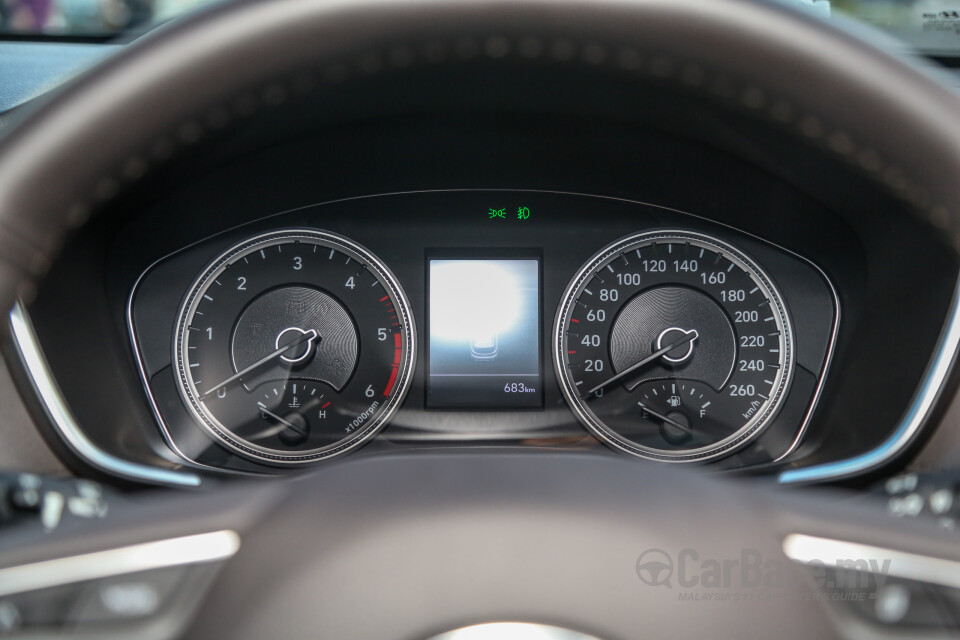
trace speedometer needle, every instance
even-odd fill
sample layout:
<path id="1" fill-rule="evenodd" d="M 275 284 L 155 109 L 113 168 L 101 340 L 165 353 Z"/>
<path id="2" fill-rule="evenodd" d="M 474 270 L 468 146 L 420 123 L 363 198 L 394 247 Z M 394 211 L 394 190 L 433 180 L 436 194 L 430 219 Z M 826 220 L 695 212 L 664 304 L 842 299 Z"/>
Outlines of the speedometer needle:
<path id="1" fill-rule="evenodd" d="M 662 421 L 683 431 L 692 435 L 694 434 L 694 431 L 689 427 L 677 421 L 672 419 L 667 416 L 650 409 L 649 407 L 641 402 L 636 403 L 647 413 Z"/>
<path id="2" fill-rule="evenodd" d="M 591 395 L 613 383 L 629 375 L 637 370 L 658 359 L 667 353 L 680 346 L 697 339 L 700 334 L 694 329 L 677 340 L 652 353 L 648 356 L 630 367 L 600 384 L 588 391 L 587 395 Z"/>
<path id="3" fill-rule="evenodd" d="M 297 346 L 305 342 L 318 338 L 318 332 L 314 329 L 309 329 L 298 338 L 257 361 L 220 383 L 211 388 L 202 394 L 201 399 L 234 382 L 241 379 L 245 376 Z"/>

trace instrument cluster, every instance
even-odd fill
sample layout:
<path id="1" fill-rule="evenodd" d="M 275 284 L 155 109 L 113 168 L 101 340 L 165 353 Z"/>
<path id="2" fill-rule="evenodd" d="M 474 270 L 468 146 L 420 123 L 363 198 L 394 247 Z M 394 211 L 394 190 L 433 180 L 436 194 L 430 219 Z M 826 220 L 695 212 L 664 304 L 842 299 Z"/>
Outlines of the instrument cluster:
<path id="1" fill-rule="evenodd" d="M 444 191 L 369 197 L 330 203 L 261 218 L 161 258 L 141 275 L 129 296 L 127 321 L 145 392 L 165 443 L 187 463 L 227 470 L 271 473 L 336 457 L 367 443 L 363 451 L 418 446 L 535 446 L 601 448 L 664 462 L 711 462 L 726 469 L 760 465 L 783 459 L 800 446 L 821 394 L 838 331 L 840 304 L 831 281 L 812 261 L 746 233 L 692 215 L 635 202 L 557 193 L 510 191 Z M 438 221 L 418 233 L 403 229 L 402 218 L 412 210 Z"/>

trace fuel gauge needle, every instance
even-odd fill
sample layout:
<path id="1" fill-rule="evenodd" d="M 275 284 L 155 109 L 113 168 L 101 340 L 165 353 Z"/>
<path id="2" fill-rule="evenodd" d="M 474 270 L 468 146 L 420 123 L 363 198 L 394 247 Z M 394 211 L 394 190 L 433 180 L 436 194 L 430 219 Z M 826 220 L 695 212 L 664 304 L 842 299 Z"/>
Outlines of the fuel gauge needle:
<path id="1" fill-rule="evenodd" d="M 642 408 L 645 412 L 666 423 L 694 436 L 695 434 L 691 428 L 676 421 L 663 414 L 657 412 L 651 409 L 646 405 L 641 402 L 637 402 L 638 406 Z"/>

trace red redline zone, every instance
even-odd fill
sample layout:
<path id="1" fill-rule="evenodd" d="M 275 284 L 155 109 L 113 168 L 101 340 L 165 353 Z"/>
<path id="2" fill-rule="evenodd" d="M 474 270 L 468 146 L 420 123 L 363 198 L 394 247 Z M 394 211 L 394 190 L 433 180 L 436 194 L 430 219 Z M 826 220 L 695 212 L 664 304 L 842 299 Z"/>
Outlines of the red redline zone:
<path id="1" fill-rule="evenodd" d="M 394 336 L 395 347 L 394 354 L 394 361 L 391 365 L 391 374 L 383 393 L 383 396 L 389 397 L 395 384 L 402 356 L 402 335 L 399 333 L 395 333 Z"/>
<path id="2" fill-rule="evenodd" d="M 382 396 L 389 397 L 395 383 L 398 373 L 399 367 L 395 365 L 391 365 L 391 374 L 384 391 Z"/>

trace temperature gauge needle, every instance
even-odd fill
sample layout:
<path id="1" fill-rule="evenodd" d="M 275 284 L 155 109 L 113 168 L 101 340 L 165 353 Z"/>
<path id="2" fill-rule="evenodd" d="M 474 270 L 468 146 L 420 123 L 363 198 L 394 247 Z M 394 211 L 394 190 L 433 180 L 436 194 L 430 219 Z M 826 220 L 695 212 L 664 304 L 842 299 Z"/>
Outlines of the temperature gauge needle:
<path id="1" fill-rule="evenodd" d="M 647 413 L 660 420 L 685 432 L 694 435 L 694 431 L 689 427 L 681 423 L 651 409 L 646 405 L 641 402 L 637 402 L 638 406 L 642 408 Z"/>
<path id="2" fill-rule="evenodd" d="M 629 375 L 639 369 L 647 365 L 680 346 L 681 346 L 696 339 L 700 336 L 696 330 L 692 330 L 681 338 L 655 351 L 645 358 L 623 371 L 600 384 L 589 390 L 587 394 L 589 396 L 617 381 Z"/>
<path id="3" fill-rule="evenodd" d="M 300 434 L 306 436 L 306 431 L 275 413 L 271 412 L 263 403 L 258 403 L 259 408 L 263 413 Z"/>
<path id="4" fill-rule="evenodd" d="M 220 389 L 240 379 L 295 347 L 305 342 L 317 339 L 319 335 L 315 329 L 310 329 L 298 338 L 293 341 L 269 354 L 220 383 L 211 388 L 202 394 L 201 399 L 206 397 Z"/>

